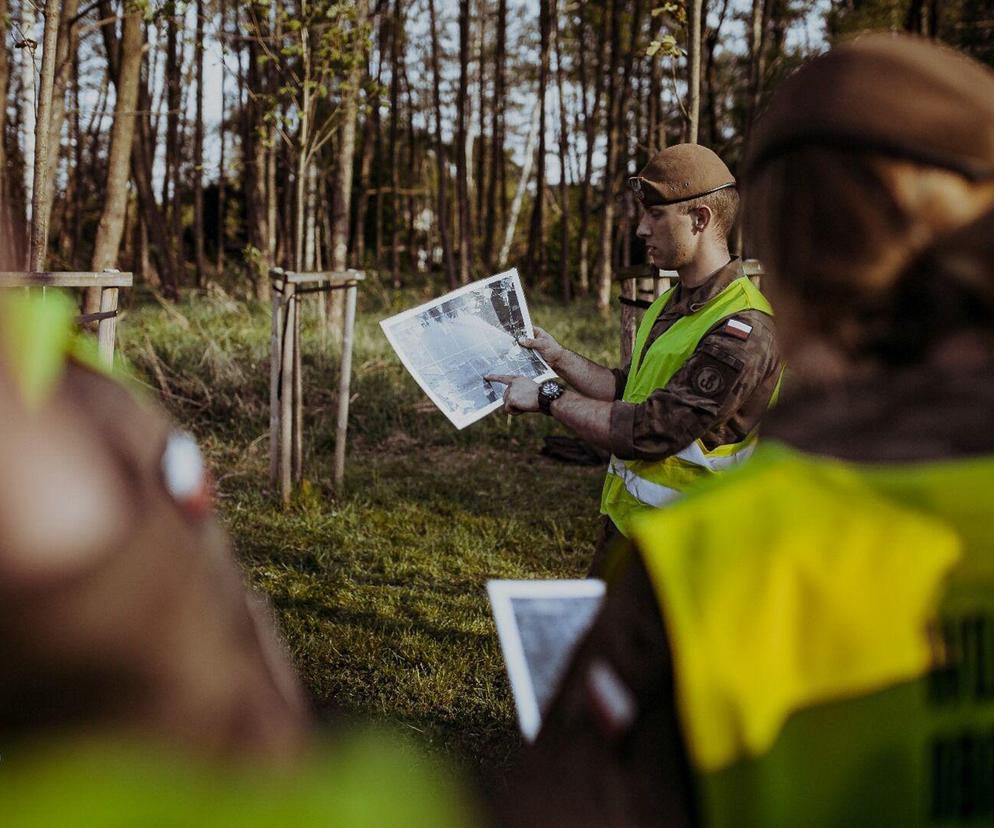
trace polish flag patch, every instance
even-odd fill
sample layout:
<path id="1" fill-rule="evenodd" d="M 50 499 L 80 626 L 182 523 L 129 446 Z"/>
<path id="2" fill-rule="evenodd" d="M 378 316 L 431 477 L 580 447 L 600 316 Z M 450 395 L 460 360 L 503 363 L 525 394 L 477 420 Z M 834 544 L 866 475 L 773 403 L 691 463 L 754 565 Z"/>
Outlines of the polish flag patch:
<path id="1" fill-rule="evenodd" d="M 736 319 L 729 319 L 722 328 L 721 332 L 735 337 L 741 340 L 747 340 L 752 330 L 752 326 Z"/>

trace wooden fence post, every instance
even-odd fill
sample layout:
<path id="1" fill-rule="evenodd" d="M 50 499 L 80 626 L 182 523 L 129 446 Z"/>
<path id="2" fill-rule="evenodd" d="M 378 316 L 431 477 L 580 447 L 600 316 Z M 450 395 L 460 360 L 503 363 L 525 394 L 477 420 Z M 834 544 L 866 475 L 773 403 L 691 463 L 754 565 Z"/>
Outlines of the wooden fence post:
<path id="1" fill-rule="evenodd" d="M 301 484 L 303 478 L 302 465 L 302 441 L 303 419 L 301 349 L 301 319 L 303 314 L 302 295 L 295 287 L 294 294 L 294 321 L 292 335 L 293 358 L 292 391 L 293 425 L 292 454 L 292 469 L 293 481 L 295 485 Z"/>
<path id="2" fill-rule="evenodd" d="M 117 321 L 116 314 L 118 308 L 118 287 L 103 287 L 100 293 L 100 313 L 112 313 L 116 315 L 105 318 L 101 318 L 98 323 L 98 350 L 101 359 L 109 370 L 113 368 Z"/>
<path id="3" fill-rule="evenodd" d="M 351 281 L 346 288 L 346 300 L 338 400 L 334 465 L 334 487 L 336 492 L 341 492 L 344 480 L 346 445 L 349 407 L 350 401 L 351 368 L 358 286 L 356 281 Z"/>
<path id="4" fill-rule="evenodd" d="M 281 337 L 282 333 L 282 290 L 273 284 L 271 294 L 270 378 L 270 415 L 269 419 L 270 429 L 269 441 L 270 463 L 269 474 L 271 487 L 276 488 L 279 470 L 280 398 L 280 376 L 282 361 Z"/>
<path id="5" fill-rule="evenodd" d="M 292 446 L 294 415 L 292 404 L 293 398 L 294 336 L 297 308 L 294 284 L 287 280 L 284 285 L 283 304 L 285 309 L 283 314 L 284 320 L 281 336 L 280 417 L 279 463 L 281 497 L 284 505 L 289 504 L 292 487 Z"/>

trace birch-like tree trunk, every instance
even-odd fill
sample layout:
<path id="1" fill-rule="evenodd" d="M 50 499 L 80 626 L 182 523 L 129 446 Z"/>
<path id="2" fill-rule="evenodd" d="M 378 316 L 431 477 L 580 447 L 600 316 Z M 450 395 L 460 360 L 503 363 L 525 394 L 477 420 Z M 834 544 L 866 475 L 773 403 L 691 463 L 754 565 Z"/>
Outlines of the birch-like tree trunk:
<path id="1" fill-rule="evenodd" d="M 441 80 L 439 46 L 435 4 L 435 0 L 428 0 L 430 23 L 431 49 L 431 58 L 433 77 L 433 90 L 435 149 L 437 163 L 438 211 L 437 217 L 439 234 L 442 247 L 444 264 L 450 287 L 454 288 L 459 284 L 452 252 L 451 239 L 449 231 L 449 209 L 447 195 L 447 185 L 448 171 L 447 156 L 443 142 L 441 122 L 442 118 L 440 91 Z"/>
<path id="2" fill-rule="evenodd" d="M 124 17 L 117 76 L 115 80 L 116 100 L 110 143 L 103 207 L 96 234 L 90 269 L 97 272 L 116 266 L 125 223 L 131 155 L 135 132 L 136 114 L 142 57 L 142 16 L 139 10 L 128 10 Z M 100 305 L 100 288 L 89 288 L 85 296 L 85 313 L 98 312 Z"/>
<path id="3" fill-rule="evenodd" d="M 507 220 L 504 235 L 504 240 L 498 256 L 498 266 L 502 268 L 507 263 L 527 184 L 530 177 L 535 156 L 535 146 L 538 138 L 540 115 L 538 103 L 533 108 L 529 132 L 524 153 L 524 161 L 515 193 Z"/>
<path id="4" fill-rule="evenodd" d="M 22 132 L 25 218 L 29 228 L 32 217 L 34 170 L 35 165 L 37 88 L 35 64 L 37 57 L 37 47 L 28 45 L 19 50 L 20 100 L 18 101 L 20 113 L 19 121 Z M 20 5 L 20 30 L 23 37 L 29 40 L 36 38 L 36 4 L 22 1 Z"/>
<path id="5" fill-rule="evenodd" d="M 553 0 L 552 17 L 552 31 L 556 53 L 556 79 L 559 116 L 559 169 L 560 175 L 559 190 L 561 206 L 560 245 L 560 283 L 564 302 L 570 302 L 572 298 L 572 290 L 570 268 L 569 222 L 570 218 L 568 179 L 568 157 L 567 116 L 564 89 L 563 47 L 559 24 L 559 7 L 558 0 Z"/>
<path id="6" fill-rule="evenodd" d="M 203 167 L 204 163 L 204 57 L 204 18 L 205 12 L 203 0 L 197 0 L 196 7 L 195 42 L 196 101 L 195 106 L 193 177 L 194 229 L 196 276 L 196 287 L 203 287 L 206 282 L 206 261 L 204 235 Z"/>
<path id="7" fill-rule="evenodd" d="M 45 18 L 41 73 L 39 85 L 35 143 L 35 152 L 32 197 L 32 212 L 30 254 L 31 270 L 44 271 L 47 250 L 49 209 L 46 182 L 50 144 L 50 129 L 57 51 L 57 42 L 60 16 L 61 0 L 46 0 L 44 14 Z"/>
<path id="8" fill-rule="evenodd" d="M 540 39 L 538 107 L 539 111 L 538 146 L 536 164 L 536 192 L 529 231 L 526 264 L 531 279 L 538 280 L 544 275 L 545 263 L 544 234 L 545 230 L 544 211 L 546 192 L 546 107 L 550 62 L 550 0 L 539 0 L 539 19 Z"/>
<path id="9" fill-rule="evenodd" d="M 688 142 L 693 143 L 698 143 L 700 112 L 701 70 L 702 24 L 703 0 L 690 0 L 689 7 L 688 48 Z"/>
<path id="10" fill-rule="evenodd" d="M 470 105 L 468 83 L 469 24 L 470 10 L 470 0 L 459 0 L 459 83 L 456 103 L 457 115 L 455 146 L 456 152 L 456 197 L 458 220 L 459 280 L 462 285 L 468 283 L 470 268 L 470 233 L 467 152 L 467 109 Z"/>
<path id="11" fill-rule="evenodd" d="M 498 0 L 496 31 L 494 86 L 494 96 L 489 174 L 486 224 L 484 238 L 483 260 L 488 271 L 492 269 L 495 235 L 498 222 L 498 203 L 503 214 L 504 194 L 504 173 L 505 165 L 504 150 L 505 75 L 507 15 L 507 0 Z"/>

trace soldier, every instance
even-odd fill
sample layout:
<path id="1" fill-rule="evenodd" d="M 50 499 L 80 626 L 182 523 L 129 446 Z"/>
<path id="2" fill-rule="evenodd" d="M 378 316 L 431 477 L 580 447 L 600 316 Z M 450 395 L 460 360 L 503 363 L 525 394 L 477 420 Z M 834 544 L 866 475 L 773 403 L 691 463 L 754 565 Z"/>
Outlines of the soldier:
<path id="1" fill-rule="evenodd" d="M 151 738 L 218 760 L 246 756 L 280 764 L 295 758 L 304 748 L 310 720 L 298 683 L 262 601 L 247 593 L 223 532 L 212 515 L 206 472 L 195 443 L 145 400 L 93 367 L 85 340 L 71 335 L 72 306 L 62 295 L 50 292 L 43 302 L 8 294 L 0 305 L 0 410 L 4 424 L 0 440 L 4 461 L 0 481 L 0 638 L 5 656 L 0 667 L 0 734 L 5 738 L 93 726 Z"/>
<path id="2" fill-rule="evenodd" d="M 748 230 L 769 273 L 785 352 L 797 376 L 796 390 L 764 425 L 764 443 L 747 464 L 632 527 L 638 556 L 611 589 L 592 631 L 578 649 L 533 750 L 525 756 L 510 803 L 511 821 L 581 825 L 903 825 L 993 818 L 994 535 L 989 518 L 994 506 L 994 211 L 994 155 L 994 77 L 988 69 L 930 41 L 878 34 L 844 45 L 807 64 L 781 86 L 759 124 L 745 163 Z"/>
<path id="3" fill-rule="evenodd" d="M 10 292 L 0 299 L 0 651 L 0 787 L 4 826 L 15 828 L 86 825 L 330 825 L 441 828 L 479 824 L 464 794 L 421 753 L 380 734 L 336 733 L 331 747 L 315 737 L 301 689 L 264 601 L 247 592 L 225 535 L 212 514 L 206 470 L 193 439 L 174 428 L 157 408 L 97 369 L 96 350 L 70 332 L 74 309 L 68 299 L 51 292 L 41 301 Z"/>
<path id="4" fill-rule="evenodd" d="M 653 267 L 678 271 L 679 283 L 648 308 L 638 329 L 631 363 L 620 370 L 610 370 L 568 350 L 541 328 L 520 344 L 538 351 L 573 390 L 553 381 L 538 385 L 524 377 L 491 375 L 486 379 L 506 383 L 505 408 L 510 415 L 541 410 L 573 429 L 583 439 L 612 453 L 600 506 L 606 520 L 593 565 L 599 568 L 609 543 L 620 533 L 627 535 L 636 516 L 667 503 L 694 484 L 748 456 L 755 444 L 757 426 L 772 398 L 781 370 L 768 302 L 743 274 L 740 259 L 729 254 L 727 238 L 738 209 L 736 181 L 724 163 L 710 150 L 692 143 L 662 149 L 630 183 L 643 208 L 636 235 L 644 241 Z"/>

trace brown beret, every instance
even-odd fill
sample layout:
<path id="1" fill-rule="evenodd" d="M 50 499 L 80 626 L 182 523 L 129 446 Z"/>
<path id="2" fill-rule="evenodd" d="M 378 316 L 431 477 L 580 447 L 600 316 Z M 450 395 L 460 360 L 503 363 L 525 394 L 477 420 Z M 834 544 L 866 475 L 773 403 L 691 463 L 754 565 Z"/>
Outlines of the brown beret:
<path id="1" fill-rule="evenodd" d="M 771 159 L 802 146 L 818 145 L 843 149 L 859 147 L 952 170 L 976 181 L 994 176 L 994 72 L 952 49 L 911 35 L 872 34 L 847 42 L 806 63 L 780 86 L 758 123 L 744 160 L 743 178 L 752 176 Z"/>
<path id="2" fill-rule="evenodd" d="M 678 144 L 663 149 L 656 153 L 638 175 L 629 178 L 629 185 L 643 204 L 649 206 L 677 203 L 697 198 L 722 189 L 736 186 L 735 178 L 724 163 L 712 150 L 697 144 Z"/>

